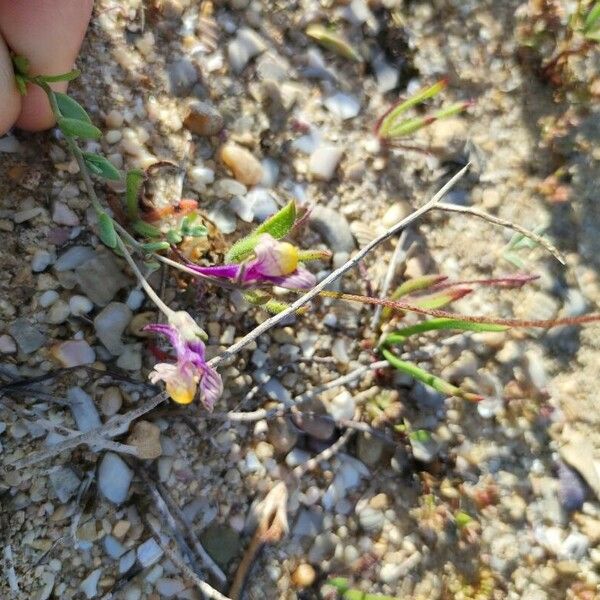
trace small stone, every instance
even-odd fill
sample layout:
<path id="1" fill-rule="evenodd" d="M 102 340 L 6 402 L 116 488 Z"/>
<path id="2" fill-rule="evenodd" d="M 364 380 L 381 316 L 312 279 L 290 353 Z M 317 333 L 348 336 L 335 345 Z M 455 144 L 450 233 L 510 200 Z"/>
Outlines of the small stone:
<path id="1" fill-rule="evenodd" d="M 27 209 L 14 213 L 13 217 L 13 221 L 18 224 L 31 220 L 39 216 L 44 213 L 44 209 L 39 206 L 33 208 Z"/>
<path id="2" fill-rule="evenodd" d="M 191 93 L 198 80 L 198 73 L 193 63 L 187 58 L 181 58 L 172 62 L 167 66 L 167 70 L 169 78 L 171 93 L 176 96 L 182 97 Z"/>
<path id="3" fill-rule="evenodd" d="M 133 289 L 129 294 L 126 301 L 127 306 L 133 311 L 138 310 L 142 306 L 144 302 L 146 297 L 143 291 L 138 289 Z"/>
<path id="4" fill-rule="evenodd" d="M 10 327 L 10 332 L 17 344 L 20 352 L 26 354 L 30 354 L 42 347 L 46 341 L 46 337 L 34 326 L 27 320 L 22 318 L 21 318 L 14 321 Z"/>
<path id="5" fill-rule="evenodd" d="M 309 224 L 318 234 L 322 236 L 328 248 L 335 253 L 345 252 L 350 253 L 355 250 L 355 243 L 350 226 L 346 218 L 337 211 L 328 207 L 317 205 L 314 208 L 310 216 Z"/>
<path id="6" fill-rule="evenodd" d="M 67 391 L 67 396 L 70 406 L 71 412 L 79 430 L 85 432 L 101 426 L 101 421 L 98 412 L 92 399 L 81 387 L 72 387 Z"/>
<path id="7" fill-rule="evenodd" d="M 420 437 L 414 436 L 410 436 L 410 442 L 414 459 L 427 464 L 433 462 L 437 455 L 440 449 L 440 445 L 430 434 L 426 434 L 422 440 Z"/>
<path id="8" fill-rule="evenodd" d="M 360 433 L 357 438 L 357 454 L 359 459 L 368 466 L 373 466 L 377 464 L 383 455 L 384 447 L 384 443 L 382 440 L 367 433 Z"/>
<path id="9" fill-rule="evenodd" d="M 79 316 L 87 314 L 92 311 L 93 307 L 93 303 L 86 297 L 81 295 L 73 295 L 69 300 L 69 306 L 70 310 L 73 315 Z"/>
<path id="10" fill-rule="evenodd" d="M 95 250 L 88 246 L 73 246 L 61 255 L 55 263 L 54 268 L 57 272 L 61 272 L 75 269 L 76 268 L 87 261 L 96 256 Z"/>
<path id="11" fill-rule="evenodd" d="M 105 347 L 116 357 L 124 352 L 125 346 L 120 338 L 130 322 L 132 317 L 132 312 L 127 305 L 119 302 L 111 302 L 95 317 L 94 322 L 96 334 Z"/>
<path id="12" fill-rule="evenodd" d="M 55 259 L 52 253 L 45 250 L 37 250 L 32 259 L 31 266 L 33 272 L 41 272 L 45 270 Z"/>
<path id="13" fill-rule="evenodd" d="M 97 587 L 102 571 L 101 569 L 95 569 L 80 584 L 79 588 L 85 595 L 87 599 L 91 599 L 96 597 L 98 593 Z"/>
<path id="14" fill-rule="evenodd" d="M 279 417 L 269 422 L 267 437 L 268 440 L 278 453 L 285 454 L 291 450 L 295 445 L 298 439 L 298 432 L 288 419 L 281 417 Z"/>
<path id="15" fill-rule="evenodd" d="M 130 371 L 139 371 L 142 366 L 142 348 L 141 344 L 127 344 L 124 348 L 116 363 L 119 368 Z"/>
<path id="16" fill-rule="evenodd" d="M 358 518 L 361 528 L 366 532 L 370 534 L 372 533 L 379 532 L 383 529 L 385 518 L 383 512 L 375 509 L 367 505 L 358 512 Z"/>
<path id="17" fill-rule="evenodd" d="M 103 393 L 100 402 L 100 409 L 103 415 L 107 417 L 110 417 L 118 413 L 122 405 L 123 399 L 120 390 L 115 386 L 109 386 Z"/>
<path id="18" fill-rule="evenodd" d="M 39 305 L 44 308 L 48 307 L 58 300 L 59 296 L 58 292 L 54 290 L 46 290 L 39 298 Z"/>
<path id="19" fill-rule="evenodd" d="M 174 578 L 161 578 L 156 581 L 155 586 L 161 597 L 168 598 L 172 598 L 179 595 L 185 589 L 185 585 L 182 580 Z"/>
<path id="20" fill-rule="evenodd" d="M 354 96 L 340 92 L 339 92 L 325 99 L 324 104 L 327 109 L 341 120 L 346 120 L 356 117 L 360 111 L 360 101 Z"/>
<path id="21" fill-rule="evenodd" d="M 123 126 L 124 120 L 123 114 L 114 109 L 107 114 L 105 118 L 105 122 L 108 128 L 113 129 L 117 129 Z"/>
<path id="22" fill-rule="evenodd" d="M 96 359 L 95 352 L 85 340 L 72 340 L 59 343 L 52 347 L 51 352 L 53 357 L 60 362 L 63 367 L 72 367 L 89 364 L 93 363 Z"/>
<path id="23" fill-rule="evenodd" d="M 119 573 L 122 574 L 126 573 L 132 568 L 135 563 L 136 557 L 136 552 L 132 549 L 125 554 L 120 558 L 119 565 Z"/>
<path id="24" fill-rule="evenodd" d="M 156 425 L 147 421 L 142 420 L 135 423 L 130 434 L 127 439 L 127 444 L 136 447 L 138 451 L 138 458 L 143 459 L 155 459 L 162 455 L 162 449 L 160 439 L 160 428 Z"/>
<path id="25" fill-rule="evenodd" d="M 103 538 L 103 545 L 106 552 L 110 557 L 116 560 L 118 559 L 125 553 L 126 549 L 117 538 L 112 535 L 108 535 Z"/>
<path id="26" fill-rule="evenodd" d="M 378 90 L 382 95 L 394 89 L 398 85 L 400 73 L 398 69 L 386 61 L 384 53 L 378 53 L 373 59 L 371 63 L 376 78 Z"/>
<path id="27" fill-rule="evenodd" d="M 49 479 L 53 489 L 59 501 L 63 504 L 67 502 L 77 491 L 81 483 L 78 477 L 70 467 L 62 466 L 51 470 L 49 474 Z"/>
<path id="28" fill-rule="evenodd" d="M 316 578 L 316 574 L 315 570 L 311 565 L 306 563 L 302 563 L 295 569 L 292 575 L 292 581 L 294 585 L 298 588 L 306 588 L 312 586 Z"/>
<path id="29" fill-rule="evenodd" d="M 340 161 L 344 152 L 342 148 L 331 145 L 321 145 L 314 150 L 310 156 L 308 168 L 313 177 L 320 180 L 327 181 L 331 180 Z"/>
<path id="30" fill-rule="evenodd" d="M 234 557 L 239 555 L 241 548 L 241 542 L 239 534 L 229 526 L 220 524 L 212 524 L 205 529 L 200 535 L 201 541 L 209 555 L 223 568 L 226 568 L 229 563 Z"/>
<path id="31" fill-rule="evenodd" d="M 104 252 L 93 255 L 94 257 L 80 264 L 75 270 L 76 281 L 84 295 L 88 297 L 95 304 L 99 306 L 106 306 L 114 297 L 119 290 L 129 284 L 128 278 L 123 274 L 121 269 L 113 256 Z"/>
<path id="32" fill-rule="evenodd" d="M 120 456 L 112 452 L 107 452 L 102 459 L 99 466 L 97 478 L 99 490 L 106 499 L 116 504 L 122 504 L 127 498 L 129 489 L 133 476 L 133 472 L 121 458 Z"/>
<path id="33" fill-rule="evenodd" d="M 137 548 L 137 558 L 140 564 L 144 569 L 156 563 L 163 556 L 163 551 L 154 538 L 149 538 Z"/>
<path id="34" fill-rule="evenodd" d="M 15 341 L 12 337 L 7 334 L 2 334 L 0 337 L 0 353 L 5 354 L 12 354 L 17 352 L 17 346 Z"/>
<path id="35" fill-rule="evenodd" d="M 228 58 L 233 71 L 236 73 L 241 73 L 249 61 L 254 57 L 266 50 L 267 46 L 261 36 L 254 30 L 247 28 L 241 28 L 234 39 L 230 41 L 227 47 Z"/>
<path id="36" fill-rule="evenodd" d="M 112 534 L 119 540 L 123 539 L 127 533 L 130 529 L 131 525 L 130 521 L 124 520 L 118 520 L 115 524 L 112 530 Z"/>
<path id="37" fill-rule="evenodd" d="M 262 164 L 246 149 L 234 143 L 227 143 L 220 149 L 220 157 L 223 162 L 232 172 L 236 180 L 246 185 L 256 185 L 262 180 Z"/>
<path id="38" fill-rule="evenodd" d="M 224 124 L 224 119 L 218 110 L 210 103 L 194 100 L 186 106 L 187 114 L 183 122 L 184 126 L 193 133 L 203 136 L 210 136 L 218 134 L 223 128 Z"/>
<path id="39" fill-rule="evenodd" d="M 60 225 L 72 226 L 76 226 L 80 224 L 78 216 L 65 203 L 58 201 L 54 203 L 52 218 L 54 222 Z"/>
<path id="40" fill-rule="evenodd" d="M 70 315 L 70 310 L 69 306 L 65 301 L 61 300 L 57 300 L 51 307 L 46 317 L 47 322 L 53 324 L 59 324 L 63 323 L 67 320 Z"/>

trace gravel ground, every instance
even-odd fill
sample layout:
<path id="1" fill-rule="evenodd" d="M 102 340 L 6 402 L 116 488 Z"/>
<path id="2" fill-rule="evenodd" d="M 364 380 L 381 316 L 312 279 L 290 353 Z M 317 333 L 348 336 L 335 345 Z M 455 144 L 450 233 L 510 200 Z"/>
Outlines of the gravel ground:
<path id="1" fill-rule="evenodd" d="M 85 224 L 95 219 L 73 163 L 54 131 L 33 136 L 17 132 L 0 140 L 0 253 L 5 275 L 0 283 L 0 514 L 3 575 L 0 584 L 1 598 L 113 598 L 118 599 L 203 598 L 193 581 L 155 540 L 153 526 L 169 539 L 177 538 L 166 513 L 172 514 L 202 577 L 227 594 L 242 558 L 249 555 L 264 496 L 281 481 L 287 482 L 289 534 L 258 552 L 245 586 L 246 598 L 336 598 L 326 579 L 346 576 L 358 590 L 406 599 L 504 599 L 551 600 L 600 598 L 600 413 L 597 408 L 598 325 L 460 335 L 427 335 L 404 349 L 419 365 L 487 398 L 479 405 L 443 396 L 401 374 L 372 370 L 348 384 L 316 393 L 317 387 L 372 361 L 372 308 L 324 300 L 313 303 L 311 311 L 262 336 L 221 369 L 226 389 L 216 411 L 251 411 L 305 398 L 310 409 L 338 421 L 357 419 L 382 433 L 382 437 L 332 424 L 332 419 L 218 421 L 198 407 L 158 406 L 115 439 L 136 447 L 145 459 L 137 460 L 99 439 L 28 466 L 27 461 L 41 451 L 141 406 L 158 392 L 145 378 L 164 347 L 140 329 L 157 317 L 123 262 L 106 250 Z M 539 57 L 523 50 L 522 37 L 537 17 L 536 2 L 336 0 L 192 2 L 187 0 L 99 1 L 78 64 L 84 73 L 71 89 L 105 133 L 99 147 L 117 167 L 148 167 L 159 160 L 172 161 L 185 170 L 185 179 L 159 170 L 152 199 L 157 209 L 196 198 L 210 236 L 187 244 L 184 251 L 198 260 L 219 261 L 230 243 L 293 196 L 299 204 L 316 203 L 309 226 L 295 240 L 304 247 L 332 249 L 333 259 L 314 268 L 319 278 L 424 201 L 469 159 L 474 166 L 446 201 L 479 208 L 547 234 L 567 258 L 564 268 L 540 247 L 514 249 L 523 270 L 540 276 L 522 290 L 482 288 L 451 305 L 456 312 L 542 320 L 594 311 L 600 298 L 599 113 L 592 103 L 577 102 L 566 86 L 553 87 L 539 74 Z M 518 271 L 506 249 L 513 234 L 470 216 L 436 213 L 409 230 L 409 255 L 399 263 L 394 281 L 438 272 L 456 280 L 495 277 Z M 266 317 L 236 293 L 203 286 L 171 272 L 156 271 L 149 280 L 173 308 L 189 310 L 209 334 L 207 353 L 213 357 Z M 407 148 L 384 148 L 372 134 L 376 119 L 398 98 L 446 76 L 449 82 L 441 103 L 475 99 L 463 115 L 436 122 L 407 139 Z M 351 293 L 378 293 L 396 243 L 387 243 L 344 278 L 339 288 Z M 310 23 L 334 24 L 365 61 L 353 61 L 320 46 L 304 33 Z M 599 86 L 600 52 L 572 63 L 572 82 Z M 340 449 L 313 469 L 296 469 L 333 444 Z M 102 199 L 114 208 L 119 188 L 97 185 Z M 197 551 L 201 543 L 217 566 L 210 569 Z M 553 48 L 542 46 L 542 60 L 548 60 Z"/>

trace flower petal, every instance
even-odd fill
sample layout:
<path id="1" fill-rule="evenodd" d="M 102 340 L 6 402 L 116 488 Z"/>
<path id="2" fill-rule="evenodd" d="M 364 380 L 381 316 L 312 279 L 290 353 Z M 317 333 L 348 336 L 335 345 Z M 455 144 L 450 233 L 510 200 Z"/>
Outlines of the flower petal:
<path id="1" fill-rule="evenodd" d="M 222 394 L 223 390 L 223 385 L 221 377 L 215 369 L 207 365 L 203 368 L 203 374 L 200 383 L 200 390 L 201 400 L 206 408 L 209 410 L 213 409 L 215 403 Z"/>
<path id="2" fill-rule="evenodd" d="M 316 283 L 316 278 L 314 274 L 302 267 L 298 267 L 295 272 L 291 273 L 290 275 L 279 277 L 269 277 L 268 280 L 278 286 L 290 289 L 305 289 L 312 288 Z"/>
<path id="3" fill-rule="evenodd" d="M 233 279 L 237 277 L 241 266 L 237 264 L 231 264 L 212 266 L 205 267 L 190 263 L 187 266 L 194 271 L 202 275 L 224 278 L 229 278 Z"/>

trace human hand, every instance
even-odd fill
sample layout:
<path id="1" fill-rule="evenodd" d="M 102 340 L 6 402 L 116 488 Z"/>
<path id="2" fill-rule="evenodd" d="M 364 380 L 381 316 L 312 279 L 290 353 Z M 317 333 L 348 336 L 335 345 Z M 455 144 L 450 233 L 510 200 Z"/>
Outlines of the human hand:
<path id="1" fill-rule="evenodd" d="M 50 127 L 55 123 L 45 93 L 36 86 L 29 86 L 26 97 L 21 96 L 16 86 L 10 55 L 10 51 L 28 58 L 32 74 L 53 75 L 71 70 L 79 50 L 91 15 L 93 0 L 0 0 L 0 136 L 14 125 L 30 131 L 40 131 Z M 57 91 L 66 92 L 67 82 L 57 82 L 51 86 Z"/>

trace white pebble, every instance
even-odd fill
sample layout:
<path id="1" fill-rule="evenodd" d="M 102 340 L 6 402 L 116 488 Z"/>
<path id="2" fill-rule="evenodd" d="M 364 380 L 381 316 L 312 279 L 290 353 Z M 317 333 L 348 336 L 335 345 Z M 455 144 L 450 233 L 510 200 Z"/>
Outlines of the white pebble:
<path id="1" fill-rule="evenodd" d="M 144 568 L 148 567 L 156 563 L 163 556 L 163 551 L 154 538 L 149 538 L 138 547 L 137 552 L 137 558 L 141 566 Z"/>
<path id="2" fill-rule="evenodd" d="M 73 417 L 80 431 L 85 432 L 101 426 L 101 421 L 98 412 L 92 399 L 81 387 L 73 387 L 68 390 L 67 397 Z"/>
<path id="3" fill-rule="evenodd" d="M 59 298 L 59 294 L 54 290 L 47 290 L 41 294 L 39 298 L 39 302 L 40 306 L 46 308 L 52 305 Z"/>
<path id="4" fill-rule="evenodd" d="M 107 143 L 112 144 L 116 143 L 122 139 L 122 133 L 118 130 L 110 130 L 108 131 L 107 131 L 104 137 Z"/>
<path id="5" fill-rule="evenodd" d="M 93 308 L 93 303 L 86 296 L 80 295 L 73 295 L 69 300 L 69 307 L 72 314 L 78 316 L 88 314 Z"/>
<path id="6" fill-rule="evenodd" d="M 97 594 L 97 585 L 99 581 L 102 571 L 101 569 L 96 569 L 90 573 L 87 578 L 82 581 L 79 587 L 88 599 L 96 598 Z"/>
<path id="7" fill-rule="evenodd" d="M 360 103 L 357 98 L 349 94 L 339 92 L 325 99 L 324 104 L 327 109 L 334 115 L 343 120 L 354 118 L 360 113 Z"/>
<path id="8" fill-rule="evenodd" d="M 60 324 L 66 321 L 70 315 L 70 311 L 69 306 L 64 300 L 58 300 L 53 303 L 47 315 L 46 319 L 48 323 L 55 324 Z"/>
<path id="9" fill-rule="evenodd" d="M 32 259 L 31 266 L 33 272 L 41 272 L 45 270 L 48 266 L 54 262 L 55 256 L 51 253 L 45 250 L 37 250 L 34 255 Z"/>
<path id="10" fill-rule="evenodd" d="M 0 353 L 7 354 L 11 354 L 15 353 L 17 349 L 16 344 L 12 337 L 7 334 L 2 334 L 0 337 Z"/>
<path id="11" fill-rule="evenodd" d="M 317 179 L 328 181 L 332 178 L 343 154 L 343 149 L 332 145 L 324 145 L 317 148 L 311 155 L 309 161 L 309 172 Z"/>
<path id="12" fill-rule="evenodd" d="M 77 226 L 80 222 L 78 217 L 71 208 L 70 208 L 64 203 L 56 200 L 53 210 L 52 219 L 55 223 L 68 226 Z"/>
<path id="13" fill-rule="evenodd" d="M 139 309 L 143 305 L 145 298 L 145 293 L 141 290 L 135 289 L 130 292 L 126 301 L 127 306 L 133 311 Z"/>

